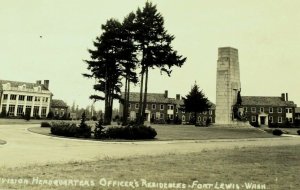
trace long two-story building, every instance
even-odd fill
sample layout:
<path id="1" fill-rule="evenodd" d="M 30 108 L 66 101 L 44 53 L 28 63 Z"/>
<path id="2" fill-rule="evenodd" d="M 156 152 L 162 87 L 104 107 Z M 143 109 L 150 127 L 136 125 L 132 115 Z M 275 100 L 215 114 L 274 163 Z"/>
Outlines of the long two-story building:
<path id="1" fill-rule="evenodd" d="M 278 123 L 280 124 L 285 123 L 288 121 L 290 123 L 294 123 L 295 112 L 295 108 L 298 106 L 292 101 L 288 101 L 288 94 L 282 93 L 281 96 L 277 97 L 254 96 L 242 96 L 242 105 L 244 109 L 244 112 L 246 115 L 247 120 L 251 123 L 256 123 L 256 121 L 258 125 L 268 125 L 271 123 Z"/>
<path id="2" fill-rule="evenodd" d="M 2 114 L 4 113 L 8 116 L 21 116 L 28 112 L 31 117 L 46 117 L 49 112 L 50 108 L 50 104 L 52 96 L 52 94 L 49 90 L 49 80 L 44 80 L 43 85 L 41 80 L 36 81 L 36 83 L 18 82 L 16 81 L 0 80 L 0 110 Z"/>
<path id="3" fill-rule="evenodd" d="M 165 123 L 168 120 L 173 121 L 177 118 L 181 120 L 184 123 L 188 122 L 192 119 L 193 115 L 192 113 L 186 113 L 180 109 L 184 105 L 183 100 L 180 95 L 181 94 L 176 94 L 176 98 L 168 98 L 168 92 L 167 90 L 163 93 L 147 93 L 147 104 L 145 114 L 146 112 L 146 121 L 153 121 L 161 123 Z M 140 94 L 135 92 L 131 92 L 129 96 L 129 120 L 136 120 L 139 109 L 139 100 Z M 207 119 L 210 119 L 210 122 L 215 122 L 215 105 L 211 103 L 212 105 L 210 109 L 207 112 L 199 113 L 196 118 L 198 123 L 205 123 Z M 124 104 L 120 103 L 120 114 L 123 115 L 123 105 Z"/>

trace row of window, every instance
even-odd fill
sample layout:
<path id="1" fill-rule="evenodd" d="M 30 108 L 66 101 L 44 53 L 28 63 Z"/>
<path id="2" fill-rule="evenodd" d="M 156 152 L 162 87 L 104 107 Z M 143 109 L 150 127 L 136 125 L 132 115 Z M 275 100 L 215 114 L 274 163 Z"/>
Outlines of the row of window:
<path id="1" fill-rule="evenodd" d="M 17 106 L 13 105 L 9 105 L 8 110 L 8 115 L 11 116 L 15 116 L 15 109 L 17 112 L 17 116 L 21 116 L 28 112 L 31 113 L 32 107 L 33 106 L 28 106 L 24 107 L 24 105 L 19 105 Z M 40 107 L 38 106 L 34 106 L 33 109 L 33 116 L 35 116 L 39 115 L 39 111 Z M 47 107 L 42 107 L 41 112 L 41 117 L 46 117 Z M 6 112 L 7 106 L 8 105 L 2 105 L 2 112 Z M 24 109 L 25 107 L 25 111 Z"/>
<path id="2" fill-rule="evenodd" d="M 19 101 L 25 101 L 25 99 L 30 102 L 33 101 L 33 96 L 31 96 L 19 95 L 18 98 Z M 42 101 L 43 102 L 48 102 L 49 98 L 47 97 L 43 97 L 35 96 L 34 99 L 34 101 L 38 102 Z M 15 94 L 11 94 L 9 99 L 12 100 L 17 100 L 17 95 Z M 7 100 L 8 98 L 8 94 L 4 94 L 3 96 L 3 100 Z"/>
<path id="3" fill-rule="evenodd" d="M 251 116 L 251 122 L 256 122 L 257 119 L 256 116 Z M 268 118 L 269 122 L 273 123 L 274 121 L 274 120 L 273 116 L 269 116 Z M 283 122 L 283 118 L 282 117 L 278 117 L 277 120 L 278 123 L 282 123 Z M 289 122 L 293 122 L 293 118 L 289 118 Z"/>
<path id="4" fill-rule="evenodd" d="M 274 113 L 274 109 L 273 107 L 269 107 L 268 111 L 270 112 L 268 113 Z M 286 113 L 292 113 L 292 108 L 286 108 Z M 277 108 L 277 113 L 282 113 L 283 109 L 280 107 Z M 256 107 L 251 107 L 251 111 L 252 113 L 256 113 Z M 262 112 L 266 111 L 265 110 L 265 109 L 264 107 L 260 107 L 259 111 Z M 248 112 L 248 107 L 245 107 L 244 110 L 246 112 Z"/>
<path id="5" fill-rule="evenodd" d="M 168 105 L 168 110 L 174 110 L 174 105 Z M 158 106 L 156 104 L 152 104 L 151 106 L 153 110 L 156 110 L 156 106 Z M 160 104 L 160 110 L 164 110 L 164 104 Z M 139 105 L 137 102 L 135 105 L 135 109 L 139 109 Z M 209 110 L 209 115 L 212 115 L 212 110 Z M 202 114 L 206 115 L 207 113 L 207 111 L 204 111 Z M 178 113 L 178 108 L 176 108 L 176 113 Z M 129 108 L 131 108 L 131 104 L 129 104 Z M 149 109 L 149 104 L 147 106 Z M 183 110 L 182 113 L 185 113 Z"/>
<path id="6" fill-rule="evenodd" d="M 174 110 L 174 105 L 168 105 L 168 110 Z M 166 106 L 164 104 L 160 104 L 160 110 L 164 110 L 164 106 Z M 156 104 L 152 104 L 151 107 L 154 111 L 156 108 Z M 135 105 L 135 109 L 139 109 L 139 105 L 137 102 Z M 129 108 L 131 108 L 131 104 L 129 104 Z M 149 104 L 147 106 L 149 109 Z"/>

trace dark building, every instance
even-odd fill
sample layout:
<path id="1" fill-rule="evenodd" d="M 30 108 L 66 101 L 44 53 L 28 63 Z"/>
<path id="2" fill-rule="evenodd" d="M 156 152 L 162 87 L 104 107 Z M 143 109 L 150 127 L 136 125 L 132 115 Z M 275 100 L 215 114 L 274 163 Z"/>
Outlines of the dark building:
<path id="1" fill-rule="evenodd" d="M 288 98 L 288 94 L 283 94 L 279 97 L 273 97 L 251 96 L 243 96 L 242 99 L 242 105 L 244 109 L 244 112 L 248 121 L 251 123 L 253 123 L 257 122 L 258 125 L 268 125 L 271 123 L 275 123 L 282 124 L 288 121 L 289 123 L 293 123 L 294 122 L 294 118 L 296 105 L 293 101 L 289 101 Z"/>
<path id="2" fill-rule="evenodd" d="M 183 104 L 183 100 L 179 94 L 176 95 L 176 98 L 168 98 L 168 92 L 166 89 L 165 93 L 147 93 L 147 104 L 145 114 L 146 112 L 146 121 L 152 121 L 160 123 L 164 123 L 168 121 L 168 120 L 172 122 L 176 119 L 180 119 L 184 123 L 189 121 L 193 116 L 193 114 L 184 112 L 180 109 Z M 131 92 L 129 96 L 129 119 L 134 121 L 137 117 L 137 115 L 139 108 L 139 93 Z M 210 110 L 206 112 L 197 114 L 197 118 L 198 122 L 206 122 L 207 119 L 210 119 L 211 123 L 215 121 L 215 106 L 213 103 Z M 123 106 L 120 102 L 120 115 L 124 114 L 123 113 Z"/>
<path id="3" fill-rule="evenodd" d="M 63 100 L 53 99 L 52 98 L 50 108 L 55 118 L 56 117 L 61 118 L 66 116 L 68 113 L 68 106 Z"/>

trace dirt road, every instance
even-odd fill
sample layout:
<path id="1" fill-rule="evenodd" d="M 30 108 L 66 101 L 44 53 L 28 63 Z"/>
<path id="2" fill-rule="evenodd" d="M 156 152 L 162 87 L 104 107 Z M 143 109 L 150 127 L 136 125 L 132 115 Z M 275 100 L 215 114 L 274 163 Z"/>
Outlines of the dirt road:
<path id="1" fill-rule="evenodd" d="M 88 160 L 102 159 L 108 157 L 115 158 L 144 155 L 154 155 L 172 153 L 186 153 L 204 151 L 202 150 L 237 148 L 241 147 L 258 146 L 298 145 L 300 145 L 300 138 L 294 137 L 290 137 L 246 139 L 208 140 L 201 140 L 197 141 L 193 140 L 175 141 L 150 141 L 128 142 L 106 142 L 70 139 L 46 136 L 34 133 L 28 131 L 27 128 L 38 126 L 39 125 L 0 125 L 0 139 L 5 141 L 8 143 L 0 145 L 0 166 L 14 167 L 19 166 L 24 166 L 30 164 L 44 164 L 50 162 L 89 161 Z"/>

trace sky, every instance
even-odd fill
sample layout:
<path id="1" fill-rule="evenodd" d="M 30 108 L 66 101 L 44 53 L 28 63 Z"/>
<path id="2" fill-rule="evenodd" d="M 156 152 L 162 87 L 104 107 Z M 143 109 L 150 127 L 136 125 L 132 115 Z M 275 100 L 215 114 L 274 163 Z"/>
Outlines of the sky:
<path id="1" fill-rule="evenodd" d="M 300 104 L 300 84 L 299 79 L 300 61 L 300 1 L 296 0 L 285 1 L 281 0 L 209 0 L 151 0 L 165 19 L 165 27 L 175 38 L 172 44 L 174 48 L 180 54 L 188 58 L 186 62 L 181 68 L 174 68 L 171 77 L 166 76 L 155 70 L 150 71 L 148 92 L 161 93 L 168 89 L 170 97 L 175 97 L 176 94 L 187 95 L 195 81 L 211 101 L 215 103 L 216 91 L 216 72 L 218 48 L 230 46 L 238 49 L 239 56 L 242 96 L 278 96 L 282 93 L 289 92 L 289 100 L 293 100 L 296 104 Z M 95 92 L 92 87 L 95 81 L 82 77 L 82 73 L 88 73 L 87 66 L 83 60 L 89 59 L 88 49 L 93 49 L 93 42 L 97 36 L 101 36 L 101 25 L 111 18 L 121 20 L 131 12 L 143 7 L 146 1 L 142 0 L 13 0 L 1 0 L 0 13 L 0 79 L 7 80 L 30 82 L 46 79 L 50 80 L 50 89 L 56 99 L 61 99 L 65 101 L 71 106 L 74 101 L 82 108 L 93 103 L 88 97 Z M 96 103 L 96 109 L 103 109 L 103 103 Z M 139 86 L 135 86 L 132 91 L 139 91 Z M 116 101 L 114 107 L 119 107 Z"/>

